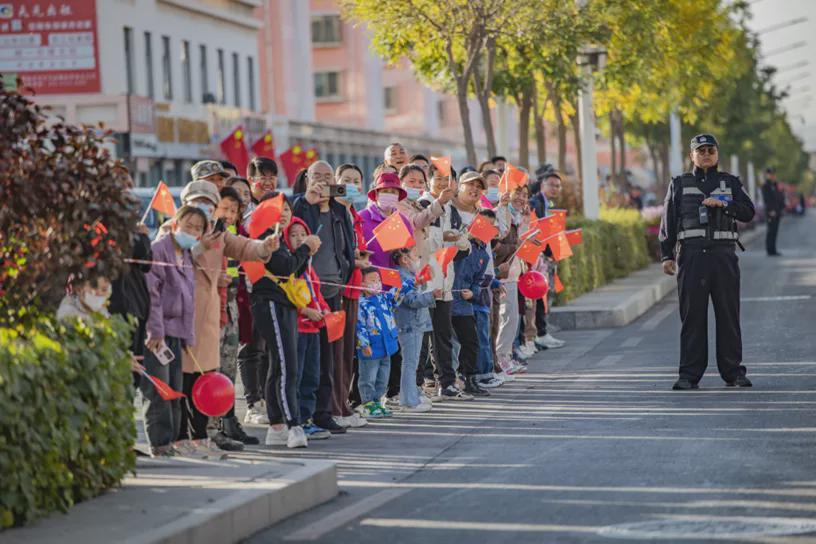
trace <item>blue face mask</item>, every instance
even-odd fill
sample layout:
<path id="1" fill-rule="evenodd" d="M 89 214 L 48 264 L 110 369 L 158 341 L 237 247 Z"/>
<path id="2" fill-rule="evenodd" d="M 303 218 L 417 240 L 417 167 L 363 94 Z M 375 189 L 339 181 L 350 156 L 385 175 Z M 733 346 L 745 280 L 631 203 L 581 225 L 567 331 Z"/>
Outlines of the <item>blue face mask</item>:
<path id="1" fill-rule="evenodd" d="M 183 249 L 191 249 L 198 243 L 198 239 L 191 235 L 181 230 L 174 231 L 174 237 L 177 244 Z"/>
<path id="2" fill-rule="evenodd" d="M 510 214 L 515 214 L 517 213 L 515 209 L 512 204 L 513 203 L 508 203 L 508 210 L 512 213 Z"/>
<path id="3" fill-rule="evenodd" d="M 486 196 L 489 201 L 492 202 L 497 202 L 499 199 L 499 188 L 497 187 L 489 187 L 486 192 Z"/>
<path id="4" fill-rule="evenodd" d="M 420 197 L 422 193 L 421 189 L 413 188 L 409 188 L 405 189 L 407 194 L 407 198 L 412 201 L 416 201 Z"/>

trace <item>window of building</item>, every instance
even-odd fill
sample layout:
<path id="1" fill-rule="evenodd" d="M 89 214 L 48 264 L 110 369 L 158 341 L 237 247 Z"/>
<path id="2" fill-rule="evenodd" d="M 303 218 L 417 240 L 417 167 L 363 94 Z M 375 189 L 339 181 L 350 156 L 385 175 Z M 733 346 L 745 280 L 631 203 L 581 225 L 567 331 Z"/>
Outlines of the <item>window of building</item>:
<path id="1" fill-rule="evenodd" d="M 125 61 L 126 83 L 126 89 L 128 94 L 133 94 L 136 92 L 135 87 L 135 76 L 133 62 L 133 54 L 134 50 L 133 45 L 133 32 L 131 27 L 124 27 L 124 43 Z"/>
<path id="2" fill-rule="evenodd" d="M 192 86 L 192 79 L 190 55 L 190 45 L 188 40 L 182 41 L 181 59 L 182 69 L 183 85 L 184 101 L 187 103 L 191 103 L 193 99 Z"/>
<path id="3" fill-rule="evenodd" d="M 212 97 L 210 95 L 209 81 L 208 70 L 207 49 L 206 45 L 202 44 L 199 46 L 200 64 L 201 87 L 202 97 L 202 103 L 212 103 Z"/>
<path id="4" fill-rule="evenodd" d="M 397 108 L 396 97 L 396 88 L 392 86 L 384 87 L 384 108 L 386 113 L 396 113 Z"/>
<path id="5" fill-rule="evenodd" d="M 255 83 L 254 62 L 252 57 L 247 57 L 247 71 L 248 75 L 249 97 L 249 106 L 250 110 L 255 111 L 256 109 Z"/>
<path id="6" fill-rule="evenodd" d="M 233 102 L 234 106 L 239 107 L 241 106 L 240 73 L 239 57 L 238 53 L 232 53 L 233 81 L 233 85 L 234 89 Z"/>
<path id="7" fill-rule="evenodd" d="M 144 32 L 145 48 L 145 62 L 146 72 L 147 92 L 147 96 L 152 99 L 155 97 L 153 70 L 152 38 L 151 32 Z"/>
<path id="8" fill-rule="evenodd" d="M 224 50 L 218 48 L 217 53 L 217 87 L 216 91 L 217 95 L 217 100 L 219 104 L 226 104 L 226 83 Z"/>
<path id="9" fill-rule="evenodd" d="M 318 99 L 333 99 L 340 98 L 340 92 L 339 88 L 340 78 L 340 73 L 336 71 L 329 72 L 316 72 L 314 75 L 315 97 Z"/>
<path id="10" fill-rule="evenodd" d="M 340 16 L 336 14 L 329 15 L 321 15 L 313 16 L 311 20 L 312 38 L 312 43 L 323 45 L 332 45 L 342 43 L 342 22 Z"/>
<path id="11" fill-rule="evenodd" d="M 172 100 L 173 96 L 172 83 L 172 68 L 171 61 L 170 40 L 170 36 L 162 36 L 162 70 L 163 82 L 162 86 L 163 92 L 163 96 L 165 100 Z"/>

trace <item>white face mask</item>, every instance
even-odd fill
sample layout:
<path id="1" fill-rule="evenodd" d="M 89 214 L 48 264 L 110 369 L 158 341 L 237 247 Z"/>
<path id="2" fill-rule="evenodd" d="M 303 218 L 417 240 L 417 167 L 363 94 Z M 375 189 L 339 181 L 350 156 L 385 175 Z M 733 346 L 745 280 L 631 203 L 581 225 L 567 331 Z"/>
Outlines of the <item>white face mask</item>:
<path id="1" fill-rule="evenodd" d="M 110 295 L 97 295 L 90 293 L 84 293 L 81 298 L 82 302 L 90 309 L 95 312 L 101 312 L 105 307 L 108 299 Z"/>

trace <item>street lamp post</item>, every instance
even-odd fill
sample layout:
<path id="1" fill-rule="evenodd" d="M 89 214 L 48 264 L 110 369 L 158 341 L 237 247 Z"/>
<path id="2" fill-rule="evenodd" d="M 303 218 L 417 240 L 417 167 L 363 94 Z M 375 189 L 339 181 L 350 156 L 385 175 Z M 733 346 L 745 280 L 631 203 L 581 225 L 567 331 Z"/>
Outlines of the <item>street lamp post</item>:
<path id="1" fill-rule="evenodd" d="M 582 193 L 583 199 L 583 212 L 585 217 L 589 219 L 597 219 L 599 215 L 599 198 L 598 194 L 599 184 L 597 169 L 597 154 L 595 137 L 596 127 L 593 106 L 593 93 L 592 66 L 587 54 L 582 54 L 580 58 L 582 77 L 582 84 L 579 93 L 579 123 L 581 138 Z"/>
<path id="2" fill-rule="evenodd" d="M 670 176 L 674 177 L 683 173 L 683 166 L 681 146 L 681 121 L 679 115 L 675 109 L 670 115 L 670 153 L 669 162 Z M 668 183 L 668 180 L 661 180 L 665 183 Z"/>

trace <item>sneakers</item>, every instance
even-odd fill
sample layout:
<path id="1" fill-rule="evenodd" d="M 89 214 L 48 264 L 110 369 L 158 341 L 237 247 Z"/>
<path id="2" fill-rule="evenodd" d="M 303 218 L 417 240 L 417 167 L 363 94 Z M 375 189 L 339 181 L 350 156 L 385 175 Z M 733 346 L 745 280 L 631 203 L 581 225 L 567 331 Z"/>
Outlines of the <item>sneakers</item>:
<path id="1" fill-rule="evenodd" d="M 344 434 L 347 432 L 346 428 L 339 425 L 335 422 L 333 418 L 330 417 L 324 420 L 321 419 L 319 422 L 315 422 L 316 425 L 328 431 L 332 434 Z"/>
<path id="2" fill-rule="evenodd" d="M 276 430 L 274 427 L 270 426 L 267 431 L 265 442 L 265 446 L 280 446 L 287 445 L 288 440 L 289 436 L 289 430 L 284 426 L 281 430 Z"/>
<path id="3" fill-rule="evenodd" d="M 178 450 L 174 448 L 172 444 L 162 446 L 154 447 L 150 447 L 150 458 L 169 458 L 177 456 L 179 454 Z"/>
<path id="4" fill-rule="evenodd" d="M 257 437 L 248 435 L 243 429 L 237 417 L 234 416 L 229 418 L 225 417 L 221 419 L 221 429 L 224 435 L 233 440 L 238 441 L 246 445 L 258 445 L 260 442 Z"/>
<path id="5" fill-rule="evenodd" d="M 428 412 L 432 409 L 432 405 L 429 401 L 428 403 L 421 402 L 415 406 L 402 406 L 402 411 L 409 413 L 424 413 Z"/>
<path id="6" fill-rule="evenodd" d="M 466 379 L 465 392 L 473 396 L 485 397 L 490 396 L 490 393 L 479 385 L 475 377 L 476 376 L 471 376 Z"/>
<path id="7" fill-rule="evenodd" d="M 544 336 L 539 336 L 535 338 L 534 343 L 539 346 L 546 349 L 556 349 L 564 347 L 565 343 L 564 341 L 555 338 L 549 333 Z"/>
<path id="8" fill-rule="evenodd" d="M 367 424 L 367 420 L 357 413 L 355 413 L 350 416 L 346 416 L 336 417 L 334 419 L 337 424 L 345 428 L 358 428 L 363 427 Z"/>
<path id="9" fill-rule="evenodd" d="M 399 401 L 399 397 L 400 396 L 396 395 L 392 397 L 385 397 L 385 402 L 380 404 L 383 406 L 392 410 L 399 409 L 400 405 Z"/>
<path id="10" fill-rule="evenodd" d="M 503 385 L 504 381 L 494 375 L 487 378 L 482 379 L 477 381 L 478 385 L 483 388 L 488 389 L 496 388 Z"/>
<path id="11" fill-rule="evenodd" d="M 219 431 L 211 436 L 211 440 L 219 449 L 227 451 L 244 451 L 244 445 L 242 442 L 229 438 L 223 431 Z"/>
<path id="12" fill-rule="evenodd" d="M 244 418 L 244 424 L 265 425 L 269 425 L 269 420 L 264 401 L 259 401 L 259 402 L 249 407 Z"/>
<path id="13" fill-rule="evenodd" d="M 685 378 L 680 378 L 673 384 L 672 390 L 679 391 L 690 390 L 695 389 L 699 389 L 698 385 Z"/>
<path id="14" fill-rule="evenodd" d="M 444 388 L 440 388 L 437 396 L 442 400 L 473 400 L 473 396 L 464 392 L 454 385 L 450 385 Z"/>
<path id="15" fill-rule="evenodd" d="M 522 346 L 517 349 L 513 350 L 513 356 L 520 360 L 526 360 L 532 357 L 534 353 L 531 353 Z"/>
<path id="16" fill-rule="evenodd" d="M 504 371 L 501 372 L 494 375 L 499 379 L 501 379 L 503 383 L 506 383 L 511 382 L 515 380 L 515 376 L 511 374 L 509 374 Z"/>
<path id="17" fill-rule="evenodd" d="M 301 427 L 303 431 L 308 440 L 322 440 L 327 439 L 331 437 L 331 433 L 327 430 L 314 424 L 310 419 L 306 424 Z M 290 434 L 291 437 L 291 431 Z"/>
<path id="18" fill-rule="evenodd" d="M 381 418 L 385 417 L 382 407 L 377 402 L 371 401 L 363 405 L 363 416 L 368 419 L 375 418 Z"/>
<path id="19" fill-rule="evenodd" d="M 392 417 L 393 413 L 392 409 L 378 402 L 377 403 L 383 415 L 383 417 Z M 397 404 L 395 409 L 399 410 L 400 409 L 399 404 Z"/>
<path id="20" fill-rule="evenodd" d="M 519 349 L 523 351 L 531 357 L 536 354 L 539 350 L 539 349 L 533 340 L 529 340 L 522 345 Z"/>
<path id="21" fill-rule="evenodd" d="M 308 440 L 303 428 L 300 426 L 296 426 L 289 429 L 286 444 L 287 448 L 291 449 L 300 448 L 304 448 L 308 446 Z"/>

